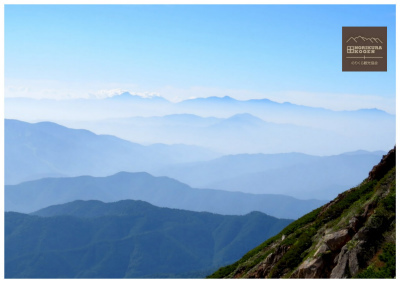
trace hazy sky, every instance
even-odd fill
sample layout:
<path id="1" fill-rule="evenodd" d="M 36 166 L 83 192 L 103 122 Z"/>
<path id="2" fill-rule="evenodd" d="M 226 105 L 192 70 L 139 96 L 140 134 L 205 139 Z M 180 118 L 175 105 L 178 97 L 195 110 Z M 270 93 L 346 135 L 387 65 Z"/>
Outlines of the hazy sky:
<path id="1" fill-rule="evenodd" d="M 395 5 L 389 5 L 304 5 L 298 6 L 280 5 L 248 6 L 204 6 L 192 5 L 186 6 L 164 5 L 156 6 L 70 5 L 5 5 L 5 96 L 49 97 L 54 98 L 100 96 L 110 95 L 121 90 L 143 94 L 156 93 L 174 101 L 192 97 L 229 95 L 238 99 L 269 98 L 279 102 L 288 101 L 300 104 L 336 109 L 379 108 L 395 114 Z M 342 26 L 388 26 L 388 72 L 341 72 L 341 38 Z"/>

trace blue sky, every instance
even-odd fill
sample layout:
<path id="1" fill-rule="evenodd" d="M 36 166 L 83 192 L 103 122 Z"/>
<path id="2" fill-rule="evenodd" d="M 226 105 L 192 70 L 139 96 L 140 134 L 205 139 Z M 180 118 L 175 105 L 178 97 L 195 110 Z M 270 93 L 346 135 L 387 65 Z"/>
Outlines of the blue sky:
<path id="1" fill-rule="evenodd" d="M 54 97 L 86 97 L 90 94 L 99 96 L 121 90 L 128 90 L 134 93 L 157 93 L 171 100 L 179 100 L 191 97 L 229 95 L 238 99 L 267 98 L 282 102 L 289 101 L 300 104 L 330 108 L 339 110 L 377 107 L 395 113 L 395 5 L 294 5 L 269 5 L 257 6 L 237 5 L 207 6 L 189 5 L 185 6 L 167 5 L 154 6 L 90 5 L 34 5 L 5 5 L 5 96 Z M 388 26 L 388 72 L 341 72 L 341 34 L 342 26 Z"/>

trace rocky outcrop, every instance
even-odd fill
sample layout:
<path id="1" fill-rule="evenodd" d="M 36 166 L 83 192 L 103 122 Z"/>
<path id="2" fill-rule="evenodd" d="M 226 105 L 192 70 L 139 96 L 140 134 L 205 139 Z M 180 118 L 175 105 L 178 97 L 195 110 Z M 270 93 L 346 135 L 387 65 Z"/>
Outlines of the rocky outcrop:
<path id="1" fill-rule="evenodd" d="M 267 256 L 253 271 L 249 273 L 249 278 L 266 278 L 273 267 L 283 256 L 287 251 L 290 248 L 287 246 L 278 246 L 276 250 L 272 253 Z"/>
<path id="2" fill-rule="evenodd" d="M 396 147 L 393 148 L 395 149 L 390 150 L 387 155 L 384 155 L 380 163 L 377 165 L 373 167 L 369 174 L 368 180 L 380 180 L 391 168 L 395 166 L 396 162 Z"/>
<path id="3" fill-rule="evenodd" d="M 334 260 L 336 265 L 333 269 L 330 278 L 350 278 L 355 276 L 361 269 L 366 267 L 367 263 L 367 259 L 371 257 L 374 254 L 368 254 L 368 248 L 365 247 L 371 247 L 371 243 L 364 241 L 357 241 L 353 247 L 344 246 L 341 250 L 340 254 Z"/>
<path id="4" fill-rule="evenodd" d="M 336 232 L 325 235 L 317 246 L 318 247 L 314 255 L 303 262 L 292 274 L 291 278 L 325 278 L 330 276 L 333 278 L 343 278 L 348 267 L 348 255 L 345 251 L 346 248 L 342 249 L 351 239 L 351 234 L 348 229 L 343 229 Z M 333 268 L 332 274 L 330 275 L 332 268 Z"/>
<path id="5" fill-rule="evenodd" d="M 325 265 L 325 263 L 321 256 L 313 259 L 308 259 L 303 262 L 293 274 L 290 278 L 319 278 L 322 276 Z"/>
<path id="6" fill-rule="evenodd" d="M 314 257 L 319 256 L 328 252 L 330 252 L 330 250 L 328 246 L 324 243 L 323 242 L 314 254 Z"/>
<path id="7" fill-rule="evenodd" d="M 361 247 L 364 243 L 365 242 L 360 242 L 360 244 L 351 250 L 349 252 L 349 261 L 348 265 L 350 274 L 351 276 L 355 276 L 358 272 L 359 271 L 361 266 L 364 267 L 362 263 L 359 260 L 359 256 L 363 251 Z"/>
<path id="8" fill-rule="evenodd" d="M 349 256 L 347 252 L 347 248 L 343 248 L 345 249 L 342 249 L 338 256 L 335 258 L 334 263 L 336 264 L 331 273 L 330 278 L 346 278 L 346 271 L 348 266 L 348 262 Z"/>
<path id="9" fill-rule="evenodd" d="M 336 251 L 343 247 L 351 238 L 348 229 L 344 229 L 334 233 L 326 235 L 324 238 L 324 241 L 331 251 Z"/>

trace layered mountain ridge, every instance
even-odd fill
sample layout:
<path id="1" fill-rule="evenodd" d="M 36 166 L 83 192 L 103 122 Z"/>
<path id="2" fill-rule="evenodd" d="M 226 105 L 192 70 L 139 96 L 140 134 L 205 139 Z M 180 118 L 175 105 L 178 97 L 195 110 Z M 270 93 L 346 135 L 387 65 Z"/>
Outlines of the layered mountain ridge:
<path id="1" fill-rule="evenodd" d="M 146 201 L 154 205 L 163 207 L 184 209 L 194 211 L 204 211 L 227 215 L 242 215 L 256 210 L 280 218 L 286 218 L 295 219 L 326 202 L 321 200 L 301 200 L 282 195 L 262 194 L 249 194 L 238 192 L 231 192 L 208 189 L 196 189 L 168 177 L 156 177 L 144 172 L 136 173 L 120 172 L 114 175 L 106 177 L 97 177 L 85 176 L 65 178 L 48 178 L 26 182 L 16 185 L 5 186 L 5 211 L 10 211 L 26 213 L 30 213 L 48 206 L 79 200 L 97 200 L 105 202 L 113 202 L 121 200 L 132 199 Z"/>
<path id="2" fill-rule="evenodd" d="M 31 215 L 9 212 L 5 212 L 5 278 L 156 278 L 203 277 L 220 266 L 238 259 L 246 250 L 260 243 L 262 239 L 274 235 L 292 220 L 278 219 L 256 211 L 243 216 L 228 216 L 156 207 L 145 202 L 128 200 L 111 203 L 105 203 L 97 201 L 77 201 L 43 209 Z"/>
<path id="3" fill-rule="evenodd" d="M 212 97 L 191 99 L 176 103 L 171 102 L 159 97 L 143 97 L 127 93 L 105 99 L 38 100 L 23 98 L 5 98 L 5 118 L 32 122 L 43 121 L 52 121 L 73 128 L 84 128 L 99 134 L 111 134 L 136 143 L 149 144 L 158 143 L 173 144 L 189 144 L 206 147 L 223 154 L 297 152 L 321 155 L 329 155 L 361 149 L 372 151 L 383 149 L 388 150 L 395 141 L 395 115 L 376 109 L 363 109 L 347 111 L 337 111 L 321 108 L 303 106 L 286 102 L 280 103 L 265 99 L 236 100 L 230 97 Z M 198 123 L 186 123 L 187 127 L 182 127 L 182 123 L 171 124 L 167 117 L 164 122 L 168 124 L 168 129 L 163 130 L 166 124 L 146 126 L 152 117 L 166 117 L 170 115 L 185 115 L 186 114 L 221 119 L 224 124 L 201 128 Z M 134 116 L 142 118 L 143 125 L 138 120 L 128 123 L 127 119 Z M 244 113 L 251 115 L 251 119 L 242 116 L 232 120 L 230 118 Z M 206 124 L 212 122 L 208 119 L 201 121 Z"/>
<path id="4" fill-rule="evenodd" d="M 212 159 L 220 155 L 201 147 L 185 145 L 167 145 L 157 144 L 146 146 L 128 141 L 109 135 L 97 135 L 90 131 L 81 129 L 72 129 L 50 122 L 31 123 L 15 120 L 5 119 L 5 184 L 15 184 L 26 181 L 48 177 L 75 176 L 83 175 L 102 176 L 114 174 L 121 171 L 145 171 L 167 165 L 178 163 Z"/>
<path id="5" fill-rule="evenodd" d="M 316 156 L 298 153 L 256 154 L 240 154 L 223 156 L 206 148 L 181 144 L 168 145 L 162 144 L 142 145 L 108 135 L 99 135 L 87 130 L 73 129 L 49 122 L 44 122 L 32 124 L 16 120 L 5 120 L 5 184 L 9 185 L 49 177 L 71 177 L 89 175 L 97 177 L 108 176 L 122 171 L 133 172 L 147 172 L 155 176 L 168 176 L 196 188 L 203 188 L 259 194 L 282 194 L 300 199 L 314 199 L 327 200 L 351 186 L 357 185 L 370 168 L 379 161 L 382 153 L 361 151 L 333 156 Z M 209 120 L 185 115 L 185 117 L 173 116 L 161 118 L 162 123 L 183 124 L 188 122 L 202 127 Z M 147 120 L 138 119 L 140 124 L 147 123 L 159 125 L 159 118 Z M 239 126 L 248 119 L 248 115 L 238 115 L 231 119 L 239 118 Z M 215 130 L 216 134 L 222 136 L 223 130 Z M 214 118 L 208 118 L 214 123 Z M 169 131 L 167 126 L 163 131 Z M 250 120 L 255 120 L 250 115 Z M 227 144 L 224 137 L 223 143 Z M 138 134 L 134 130 L 129 131 Z"/>

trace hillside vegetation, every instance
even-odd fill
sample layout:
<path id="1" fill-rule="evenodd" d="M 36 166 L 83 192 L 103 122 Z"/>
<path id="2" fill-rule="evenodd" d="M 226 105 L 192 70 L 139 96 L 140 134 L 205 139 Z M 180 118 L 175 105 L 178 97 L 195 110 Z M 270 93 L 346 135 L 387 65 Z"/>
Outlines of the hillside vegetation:
<path id="1" fill-rule="evenodd" d="M 248 250 L 258 245 L 267 237 L 273 236 L 290 223 L 291 220 L 275 218 L 256 211 L 243 216 L 228 216 L 157 207 L 141 201 L 125 200 L 113 203 L 105 203 L 98 201 L 78 201 L 46 208 L 31 215 L 9 212 L 5 213 L 5 278 L 133 278 L 204 277 L 222 266 L 236 261 Z"/>
<path id="2" fill-rule="evenodd" d="M 358 186 L 340 194 L 334 200 L 293 222 L 276 235 L 249 252 L 238 261 L 215 272 L 208 278 L 375 278 L 395 278 L 395 238 L 396 222 L 395 215 L 396 187 L 395 178 L 396 174 L 395 163 L 395 147 L 371 171 L 368 178 Z"/>

